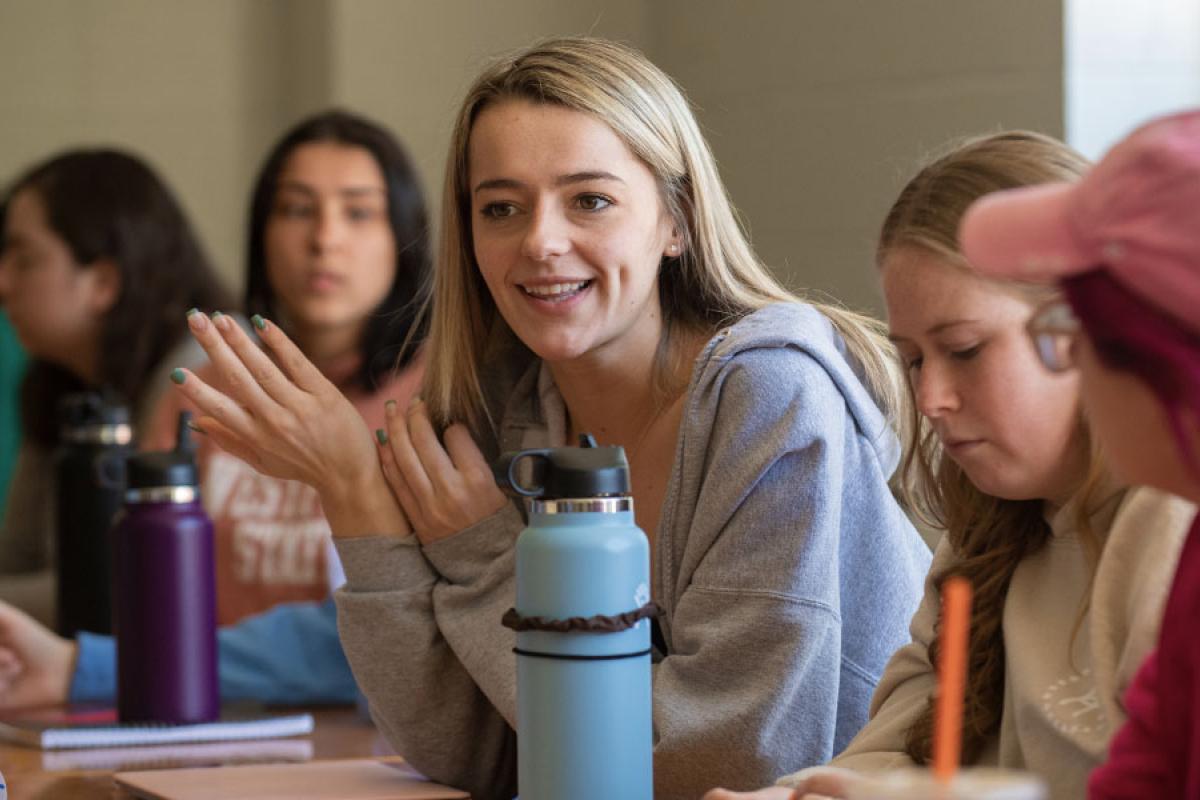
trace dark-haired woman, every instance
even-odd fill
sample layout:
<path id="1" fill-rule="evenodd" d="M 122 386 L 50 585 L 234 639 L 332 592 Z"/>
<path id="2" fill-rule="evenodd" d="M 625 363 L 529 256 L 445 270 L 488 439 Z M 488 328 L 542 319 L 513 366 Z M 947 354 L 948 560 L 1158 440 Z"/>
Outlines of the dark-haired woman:
<path id="1" fill-rule="evenodd" d="M 247 269 L 247 310 L 279 321 L 372 426 L 383 425 L 383 400 L 410 397 L 420 381 L 418 298 L 428 267 L 425 209 L 411 163 L 397 142 L 376 124 L 344 112 L 328 112 L 301 122 L 274 147 L 261 172 L 252 198 Z M 355 698 L 355 686 L 338 641 L 330 588 L 341 580 L 317 492 L 299 483 L 262 476 L 245 462 L 201 440 L 199 449 L 205 502 L 216 528 L 221 689 L 223 699 L 249 697 L 277 702 L 344 702 Z M 0 707 L 31 701 L 107 699 L 113 694 L 112 640 L 82 633 L 72 668 L 72 644 L 36 628 L 11 609 L 0 608 L 0 644 L 19 654 L 29 678 L 25 686 L 0 692 Z M 180 401 L 164 401 L 147 440 L 154 444 L 168 438 Z"/>
<path id="2" fill-rule="evenodd" d="M 371 425 L 382 426 L 386 398 L 407 402 L 422 377 L 415 347 L 404 347 L 410 335 L 416 340 L 417 297 L 427 272 L 426 214 L 412 165 L 398 143 L 377 125 L 347 113 L 329 112 L 304 121 L 284 136 L 267 158 L 253 192 L 247 241 L 246 313 L 279 321 L 313 362 Z M 244 460 L 218 448 L 206 437 L 199 444 L 207 509 L 216 524 L 218 623 L 230 624 L 284 602 L 324 601 L 340 577 L 317 491 L 305 485 L 262 475 Z M 170 442 L 182 397 L 165 402 L 152 435 L 156 444 Z"/>
<path id="3" fill-rule="evenodd" d="M 137 157 L 116 150 L 79 150 L 61 154 L 37 166 L 16 181 L 8 193 L 0 276 L 0 300 L 31 363 L 21 388 L 22 442 L 0 531 L 0 575 L 4 575 L 2 596 L 32 609 L 43 619 L 49 616 L 47 597 L 52 597 L 53 468 L 51 460 L 58 436 L 55 412 L 60 396 L 88 388 L 106 388 L 130 406 L 136 433 L 144 434 L 166 389 L 168 372 L 181 358 L 197 366 L 207 359 L 191 340 L 178 316 L 190 307 L 229 307 L 230 301 L 173 195 L 155 173 Z"/>

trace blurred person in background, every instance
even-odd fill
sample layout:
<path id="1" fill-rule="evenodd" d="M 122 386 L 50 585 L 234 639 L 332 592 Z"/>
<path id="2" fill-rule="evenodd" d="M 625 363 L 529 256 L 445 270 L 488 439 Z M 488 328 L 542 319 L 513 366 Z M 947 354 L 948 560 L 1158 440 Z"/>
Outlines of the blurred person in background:
<path id="1" fill-rule="evenodd" d="M 421 380 L 421 328 L 417 313 L 429 266 L 425 204 L 410 159 L 392 135 L 372 120 L 335 110 L 303 120 L 282 137 L 265 160 L 250 201 L 245 307 L 257 324 L 265 314 L 281 323 L 370 425 L 383 425 L 384 398 L 409 398 Z M 259 474 L 250 465 L 198 437 L 202 500 L 215 525 L 220 688 L 224 700 L 249 698 L 276 703 L 345 703 L 356 699 L 356 686 L 339 644 L 330 590 L 342 581 L 317 493 L 308 486 Z M 111 700 L 115 691 L 113 639 L 82 632 L 74 643 L 54 635 L 14 609 L 0 606 L 0 651 L 22 666 L 21 676 L 0 690 L 0 707 L 45 702 Z M 183 397 L 175 395 L 161 403 L 142 445 L 152 449 L 170 446 Z M 234 325 L 234 315 L 214 313 Z"/>

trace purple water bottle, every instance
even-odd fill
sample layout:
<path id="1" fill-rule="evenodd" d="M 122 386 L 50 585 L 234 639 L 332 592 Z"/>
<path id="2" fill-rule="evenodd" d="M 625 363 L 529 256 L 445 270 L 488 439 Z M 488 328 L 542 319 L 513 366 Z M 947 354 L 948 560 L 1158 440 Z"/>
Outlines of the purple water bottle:
<path id="1" fill-rule="evenodd" d="M 181 413 L 177 443 L 174 451 L 142 453 L 128 459 L 125 505 L 113 529 L 114 626 L 117 642 L 118 712 L 121 722 L 191 723 L 215 720 L 219 715 L 214 584 L 213 525 L 200 504 L 196 467 L 186 423 L 190 415 Z"/>

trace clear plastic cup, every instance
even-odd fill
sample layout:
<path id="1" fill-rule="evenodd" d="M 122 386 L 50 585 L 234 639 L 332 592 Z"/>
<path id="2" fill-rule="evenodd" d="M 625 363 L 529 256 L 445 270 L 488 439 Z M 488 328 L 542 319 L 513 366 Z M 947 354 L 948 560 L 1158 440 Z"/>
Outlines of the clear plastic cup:
<path id="1" fill-rule="evenodd" d="M 1030 773 L 1015 770 L 991 768 L 975 768 L 960 770 L 949 783 L 940 782 L 930 770 L 913 768 L 899 770 L 854 781 L 848 788 L 846 800 L 1046 800 L 1047 788 L 1043 781 Z"/>

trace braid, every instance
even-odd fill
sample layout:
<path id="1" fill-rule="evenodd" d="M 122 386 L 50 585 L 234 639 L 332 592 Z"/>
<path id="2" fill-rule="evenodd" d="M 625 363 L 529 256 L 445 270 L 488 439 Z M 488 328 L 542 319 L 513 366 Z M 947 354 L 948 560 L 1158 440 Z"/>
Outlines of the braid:
<path id="1" fill-rule="evenodd" d="M 959 472 L 945 493 L 960 496 L 943 507 L 951 511 L 944 522 L 952 549 L 959 557 L 951 568 L 934 578 L 938 586 L 950 575 L 961 575 L 971 582 L 973 594 L 962 727 L 964 763 L 974 762 L 998 729 L 1002 713 L 1005 684 L 1005 650 L 1003 636 L 1003 613 L 1009 585 L 1019 563 L 1042 547 L 1051 532 L 1043 516 L 1043 504 L 1039 501 L 1005 501 L 981 493 Z M 918 764 L 928 763 L 932 753 L 934 697 L 930 698 L 925 709 L 906 735 L 906 752 Z M 936 663 L 941 642 L 941 622 L 939 618 L 928 652 L 931 662 Z M 947 459 L 940 472 L 958 471 Z"/>

